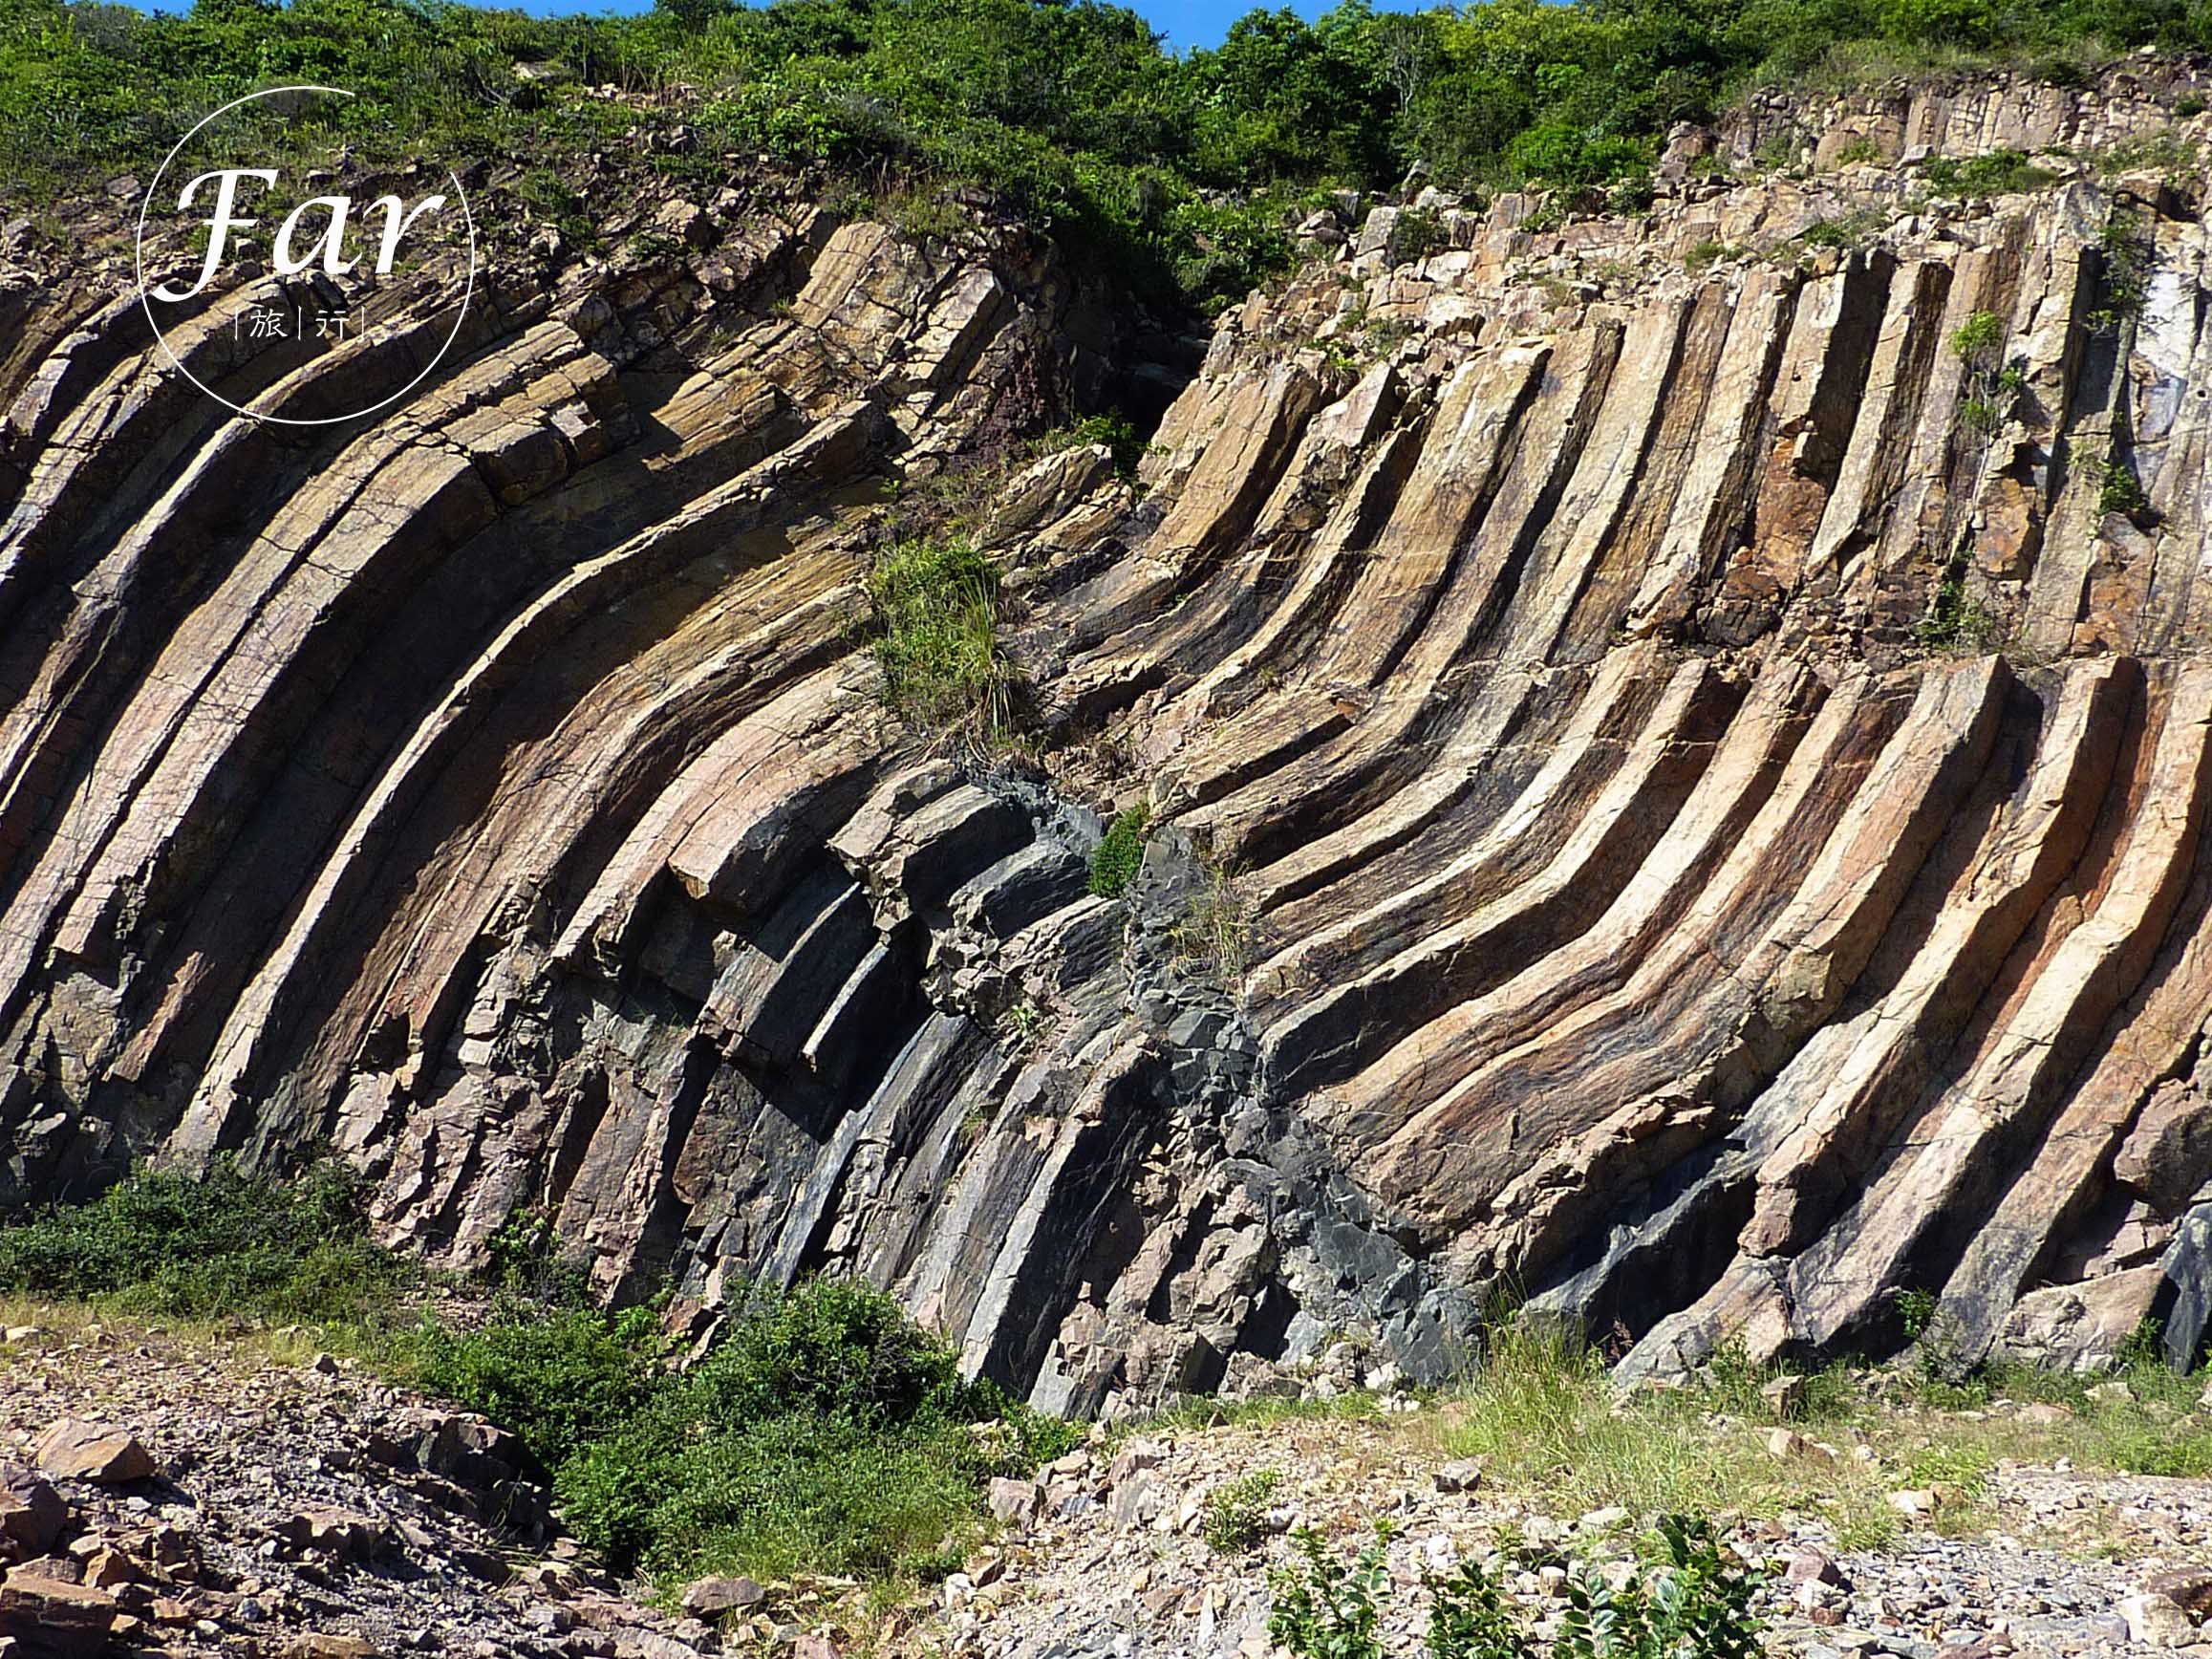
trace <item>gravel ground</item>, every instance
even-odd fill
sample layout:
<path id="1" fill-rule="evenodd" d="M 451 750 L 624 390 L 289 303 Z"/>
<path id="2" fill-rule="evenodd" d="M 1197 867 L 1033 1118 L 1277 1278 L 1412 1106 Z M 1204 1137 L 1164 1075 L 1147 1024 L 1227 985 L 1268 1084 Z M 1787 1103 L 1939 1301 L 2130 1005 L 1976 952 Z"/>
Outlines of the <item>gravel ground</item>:
<path id="1" fill-rule="evenodd" d="M 1645 1519 L 1615 1509 L 1571 1518 L 1491 1490 L 1439 1491 L 1471 1472 L 1440 1463 L 1390 1417 L 1206 1430 L 1137 1440 L 1057 1466 L 1040 1494 L 1040 1519 L 945 1585 L 939 1614 L 904 1650 L 1024 1659 L 1264 1659 L 1267 1567 L 1290 1558 L 1287 1528 L 1309 1524 L 1353 1547 L 1375 1517 L 1389 1517 L 1397 1532 L 1388 1556 L 1396 1590 L 1384 1623 L 1386 1652 L 1420 1654 L 1427 1619 L 1421 1573 L 1523 1534 L 1567 1558 L 1626 1559 Z M 1948 1537 L 1917 1523 L 1881 1550 L 1845 1549 L 1821 1519 L 1788 1515 L 1732 1528 L 1729 1542 L 1774 1574 L 1760 1596 L 1770 1651 L 1816 1659 L 1877 1653 L 1913 1658 L 2187 1652 L 2212 1659 L 2212 1630 L 2195 1627 L 2212 1595 L 2212 1573 L 2192 1590 L 2190 1573 L 2212 1562 L 2212 1481 L 2076 1474 L 2061 1468 L 1998 1467 L 1974 1510 L 1970 1536 Z M 1209 1492 L 1256 1467 L 1284 1472 L 1273 1538 L 1247 1555 L 1219 1556 L 1197 1536 Z M 1533 1618 L 1558 1610 L 1558 1574 L 1523 1570 L 1514 1582 Z M 2160 1584 L 2173 1594 L 2150 1608 L 2130 1600 Z"/>

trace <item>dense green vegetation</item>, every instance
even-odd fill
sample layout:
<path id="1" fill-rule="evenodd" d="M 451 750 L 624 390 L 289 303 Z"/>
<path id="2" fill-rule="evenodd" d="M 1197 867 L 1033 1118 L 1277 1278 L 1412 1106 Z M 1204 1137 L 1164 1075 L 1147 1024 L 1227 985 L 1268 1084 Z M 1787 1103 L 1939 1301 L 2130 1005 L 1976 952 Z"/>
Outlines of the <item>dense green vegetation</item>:
<path id="1" fill-rule="evenodd" d="M 934 729 L 961 732 L 988 743 L 1011 729 L 1013 676 L 998 642 L 998 575 L 993 566 L 967 541 L 949 534 L 897 541 L 881 554 L 867 578 L 874 655 L 882 673 L 885 700 L 917 724 Z"/>
<path id="2" fill-rule="evenodd" d="M 1324 185 L 1387 186 L 1418 160 L 1450 184 L 1597 186 L 1637 177 L 1671 121 L 1709 115 L 1749 83 L 1837 84 L 1901 69 L 2003 58 L 2054 78 L 2076 78 L 2098 54 L 2152 42 L 2170 48 L 2212 46 L 2212 0 L 1493 0 L 1399 14 L 1347 0 L 1310 25 L 1288 11 L 1254 11 L 1215 49 L 1175 55 L 1132 10 L 1061 0 L 664 0 L 647 16 L 541 18 L 431 0 L 200 0 L 182 14 L 150 16 L 95 0 L 0 0 L 0 168 L 21 187 L 59 192 L 150 165 L 196 118 L 232 97 L 283 80 L 336 83 L 358 95 L 348 104 L 325 99 L 289 143 L 366 158 L 498 162 L 515 198 L 582 230 L 561 164 L 596 151 L 713 183 L 760 155 L 888 196 L 925 181 L 976 183 L 1133 281 L 1218 304 L 1288 257 L 1284 212 Z"/>
<path id="3" fill-rule="evenodd" d="M 360 1225 L 354 1181 L 338 1166 L 320 1166 L 292 1186 L 278 1186 L 252 1178 L 222 1160 L 202 1179 L 150 1171 L 110 1188 L 95 1201 L 0 1230 L 0 1291 L 102 1303 L 130 1315 L 210 1320 L 236 1317 L 360 1325 L 376 1321 L 417 1276 L 400 1259 L 369 1243 Z"/>
<path id="4" fill-rule="evenodd" d="M 759 1292 L 732 1312 L 707 1354 L 689 1369 L 675 1369 L 654 1307 L 603 1311 L 585 1299 L 580 1278 L 552 1260 L 544 1227 L 510 1228 L 494 1256 L 499 1288 L 486 1316 L 452 1324 L 418 1310 L 424 1275 L 366 1239 L 353 1181 L 331 1166 L 284 1186 L 220 1164 L 204 1179 L 142 1172 L 90 1203 L 0 1229 L 0 1293 L 85 1301 L 119 1314 L 312 1325 L 314 1340 L 484 1413 L 515 1431 L 554 1485 L 567 1523 L 617 1564 L 676 1581 L 714 1567 L 780 1579 L 805 1569 L 869 1577 L 942 1576 L 981 1524 L 980 1493 L 993 1474 L 1027 1472 L 1073 1444 L 1074 1430 L 1018 1406 L 991 1384 L 962 1382 L 954 1353 L 913 1325 L 888 1295 L 853 1282 L 817 1280 L 787 1293 Z"/>
<path id="5" fill-rule="evenodd" d="M 1586 1560 L 1568 1570 L 1565 1612 L 1547 1642 L 1506 1588 L 1508 1565 L 1566 1562 L 1552 1550 L 1525 1545 L 1497 1566 L 1470 1557 L 1448 1575 L 1427 1574 L 1430 1616 L 1423 1648 L 1429 1659 L 1753 1659 L 1762 1651 L 1751 1603 L 1764 1574 L 1747 1569 L 1724 1550 L 1709 1521 L 1672 1514 L 1660 1519 L 1633 1573 L 1616 1582 Z M 1381 1615 L 1393 1591 L 1385 1555 L 1393 1530 L 1378 1521 L 1374 1540 L 1348 1562 L 1309 1529 L 1296 1534 L 1299 1560 L 1271 1573 L 1270 1634 L 1299 1659 L 1391 1659 L 1381 1634 Z"/>
<path id="6" fill-rule="evenodd" d="M 1092 856 L 1088 883 L 1089 891 L 1098 897 L 1120 898 L 1142 867 L 1145 831 L 1149 816 L 1149 807 L 1141 802 L 1119 812 L 1107 827 Z"/>

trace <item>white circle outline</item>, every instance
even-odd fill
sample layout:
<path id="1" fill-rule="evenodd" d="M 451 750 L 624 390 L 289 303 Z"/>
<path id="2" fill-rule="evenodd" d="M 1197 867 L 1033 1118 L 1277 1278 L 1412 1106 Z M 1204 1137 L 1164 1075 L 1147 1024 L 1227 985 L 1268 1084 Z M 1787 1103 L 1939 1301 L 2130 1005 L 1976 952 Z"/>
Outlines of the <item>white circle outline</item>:
<path id="1" fill-rule="evenodd" d="M 470 304 L 477 267 L 477 241 L 472 210 L 456 173 L 447 170 L 462 208 L 469 238 L 469 268 L 463 293 L 450 334 L 427 365 L 402 387 L 377 402 L 344 415 L 308 419 L 286 417 L 248 410 L 215 392 L 194 375 L 174 353 L 152 312 L 143 257 L 143 232 L 154 196 L 171 161 L 200 131 L 220 117 L 247 102 L 290 92 L 324 93 L 350 98 L 357 96 L 344 89 L 310 84 L 272 87 L 250 93 L 217 108 L 193 126 L 169 152 L 154 175 L 141 206 L 135 240 L 135 262 L 141 306 L 159 346 L 175 368 L 204 393 L 248 420 L 298 426 L 315 426 L 343 423 L 370 415 L 402 399 L 433 372 L 454 343 Z"/>

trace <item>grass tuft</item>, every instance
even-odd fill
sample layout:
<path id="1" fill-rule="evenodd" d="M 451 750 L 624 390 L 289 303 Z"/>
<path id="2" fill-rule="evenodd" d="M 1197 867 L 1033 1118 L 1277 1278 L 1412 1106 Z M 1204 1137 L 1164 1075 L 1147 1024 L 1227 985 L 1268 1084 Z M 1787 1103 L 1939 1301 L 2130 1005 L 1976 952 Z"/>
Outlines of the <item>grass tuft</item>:
<path id="1" fill-rule="evenodd" d="M 988 743 L 1011 732 L 1013 675 L 997 640 L 999 582 L 996 571 L 971 543 L 957 539 L 925 538 L 895 543 L 878 561 L 866 581 L 875 633 L 874 655 L 884 676 L 884 700 L 912 722 L 932 729 L 956 731 Z"/>

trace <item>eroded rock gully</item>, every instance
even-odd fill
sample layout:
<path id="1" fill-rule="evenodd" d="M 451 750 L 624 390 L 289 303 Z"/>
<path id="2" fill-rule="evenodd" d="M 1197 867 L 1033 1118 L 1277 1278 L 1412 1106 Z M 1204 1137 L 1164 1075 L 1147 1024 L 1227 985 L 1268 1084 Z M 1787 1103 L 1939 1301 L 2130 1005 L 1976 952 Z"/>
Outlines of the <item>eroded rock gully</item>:
<path id="1" fill-rule="evenodd" d="M 1226 1385 L 1348 1329 L 1420 1377 L 1455 1363 L 1501 1286 L 1634 1338 L 1631 1370 L 1684 1365 L 1735 1333 L 1758 1355 L 1895 1346 L 1897 1290 L 1929 1289 L 1950 1351 L 2094 1360 L 2152 1316 L 2185 1358 L 2205 1323 L 2212 682 L 2204 566 L 2212 371 L 2201 171 L 2174 105 L 2201 70 L 2142 62 L 2082 91 L 1972 81 L 1808 110 L 1761 103 L 1717 135 L 1681 134 L 1649 213 L 1541 226 L 1531 198 L 1415 200 L 1313 219 L 1302 274 L 1227 315 L 1131 485 L 1087 447 L 1012 468 L 978 509 L 1035 723 L 1035 758 L 987 763 L 929 743 L 884 710 L 859 620 L 888 479 L 994 452 L 1089 393 L 1076 287 L 1018 233 L 962 251 L 739 199 L 660 210 L 683 255 L 501 267 L 460 351 L 374 424 L 303 438 L 232 419 L 155 359 L 127 290 L 17 274 L 0 468 L 0 1200 L 68 1191 L 132 1155 L 287 1157 L 325 1143 L 370 1173 L 384 1235 L 466 1264 L 517 1205 L 544 1205 L 613 1296 L 671 1272 L 698 1310 L 737 1281 L 848 1268 L 888 1284 L 986 1370 L 1053 1408 L 1085 1411 Z M 315 408 L 352 348 L 292 363 L 242 355 L 230 320 L 253 286 L 210 302 L 183 351 L 209 381 Z M 1931 202 L 1914 162 L 2044 145 L 2051 183 L 1983 203 Z M 1144 872 L 1124 900 L 1086 891 L 1101 811 L 1143 795 L 1155 813 Z M 1816 158 L 1803 177 L 1709 178 L 1766 151 L 1786 126 Z M 1986 361 L 1952 343 L 1980 312 L 2003 334 Z"/>

